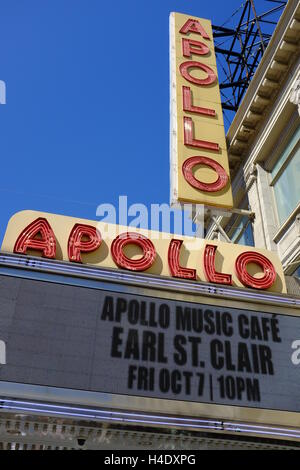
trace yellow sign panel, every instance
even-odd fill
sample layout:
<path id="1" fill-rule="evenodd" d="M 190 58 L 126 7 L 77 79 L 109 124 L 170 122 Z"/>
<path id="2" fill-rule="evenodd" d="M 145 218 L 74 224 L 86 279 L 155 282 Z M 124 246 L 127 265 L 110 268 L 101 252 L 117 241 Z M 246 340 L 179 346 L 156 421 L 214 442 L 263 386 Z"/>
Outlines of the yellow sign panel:
<path id="1" fill-rule="evenodd" d="M 117 268 L 202 282 L 262 290 L 279 293 L 286 293 L 285 278 L 280 260 L 275 253 L 251 247 L 203 239 L 100 222 L 28 210 L 16 213 L 9 221 L 2 246 L 2 251 L 39 256 L 72 262 L 83 263 L 108 268 Z"/>
<path id="2" fill-rule="evenodd" d="M 175 205 L 184 202 L 209 205 L 225 208 L 233 208 L 233 203 L 228 160 L 216 62 L 211 21 L 177 13 L 170 13 L 170 50 L 171 72 L 171 204 Z"/>

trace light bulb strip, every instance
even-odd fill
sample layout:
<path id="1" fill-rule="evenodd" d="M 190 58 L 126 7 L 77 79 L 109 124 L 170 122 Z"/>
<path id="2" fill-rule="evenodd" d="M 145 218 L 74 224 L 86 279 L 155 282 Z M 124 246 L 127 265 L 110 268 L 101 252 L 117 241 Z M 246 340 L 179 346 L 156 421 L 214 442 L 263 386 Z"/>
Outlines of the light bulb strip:
<path id="1" fill-rule="evenodd" d="M 53 416 L 62 416 L 71 417 L 75 419 L 86 419 L 100 421 L 105 421 L 153 425 L 176 426 L 177 428 L 202 429 L 210 429 L 223 432 L 253 434 L 283 438 L 300 439 L 300 430 L 281 427 L 243 423 L 195 418 L 170 416 L 153 414 L 122 411 L 116 411 L 72 406 L 20 400 L 0 398 L 1 405 L 1 409 L 7 412 L 18 411 Z"/>
<path id="2" fill-rule="evenodd" d="M 244 289 L 238 289 L 231 287 L 223 288 L 219 286 L 211 285 L 204 283 L 187 280 L 183 282 L 177 279 L 169 279 L 162 276 L 144 275 L 142 273 L 134 274 L 118 271 L 111 271 L 107 269 L 100 268 L 96 268 L 86 265 L 82 266 L 74 264 L 52 260 L 37 259 L 30 257 L 2 253 L 0 256 L 0 265 L 31 270 L 57 274 L 64 274 L 99 281 L 108 281 L 130 283 L 159 289 L 164 288 L 176 290 L 180 290 L 186 293 L 194 293 L 226 298 L 230 299 L 233 297 L 241 299 L 266 302 L 280 305 L 295 306 L 300 306 L 300 299 L 290 296 L 283 296 L 279 294 L 263 292 L 257 292 Z"/>

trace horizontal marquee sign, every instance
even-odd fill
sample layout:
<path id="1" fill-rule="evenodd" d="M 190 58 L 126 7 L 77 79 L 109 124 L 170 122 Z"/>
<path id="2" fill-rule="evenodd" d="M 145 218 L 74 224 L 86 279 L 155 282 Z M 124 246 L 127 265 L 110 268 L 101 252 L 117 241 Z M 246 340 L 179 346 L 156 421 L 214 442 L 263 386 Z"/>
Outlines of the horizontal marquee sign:
<path id="1" fill-rule="evenodd" d="M 209 20 L 197 18 L 177 13 L 170 13 L 170 29 L 171 109 L 171 204 L 187 202 L 210 205 L 226 208 L 232 208 L 233 204 L 227 151 L 216 62 L 211 24 Z"/>
<path id="2" fill-rule="evenodd" d="M 252 408 L 300 412 L 299 388 L 300 384 L 300 317 L 198 303 L 139 295 L 132 291 L 121 293 L 8 276 L 0 276 L 1 341 L 6 344 L 6 362 L 0 369 L 0 381 L 131 396 Z"/>
<path id="3" fill-rule="evenodd" d="M 83 263 L 110 268 L 118 268 L 136 272 L 145 272 L 151 274 L 167 276 L 222 285 L 243 287 L 280 293 L 286 293 L 286 288 L 283 270 L 279 259 L 275 253 L 245 246 L 176 235 L 162 232 L 151 231 L 58 215 L 32 211 L 23 211 L 14 215 L 9 221 L 2 246 L 2 251 L 11 252 L 67 261 L 73 263 Z"/>

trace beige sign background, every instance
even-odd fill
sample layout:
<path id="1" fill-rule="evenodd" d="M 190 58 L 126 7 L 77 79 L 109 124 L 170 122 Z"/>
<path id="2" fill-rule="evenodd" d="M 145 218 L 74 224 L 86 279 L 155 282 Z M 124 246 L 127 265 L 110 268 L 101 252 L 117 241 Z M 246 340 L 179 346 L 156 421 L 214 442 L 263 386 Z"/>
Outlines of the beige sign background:
<path id="1" fill-rule="evenodd" d="M 171 167 L 171 204 L 190 202 L 228 208 L 233 207 L 233 201 L 230 180 L 224 189 L 216 192 L 205 192 L 194 188 L 185 180 L 182 170 L 183 163 L 190 157 L 199 156 L 208 157 L 222 166 L 229 177 L 229 167 L 219 87 L 218 79 L 212 84 L 203 86 L 187 81 L 180 72 L 180 65 L 191 60 L 210 67 L 218 77 L 211 22 L 207 20 L 177 13 L 170 13 L 170 66 L 171 104 L 170 108 L 171 116 L 171 147 L 170 151 Z M 212 142 L 219 145 L 219 151 L 197 148 L 184 144 L 184 117 L 192 118 L 194 139 Z M 183 90 L 184 86 L 190 88 L 193 106 L 212 109 L 216 112 L 214 116 L 205 115 L 183 111 Z M 200 42 L 207 46 L 209 52 L 205 55 L 191 54 L 189 58 L 183 55 L 182 39 Z M 213 183 L 217 177 L 216 172 L 208 167 L 199 165 L 195 167 L 194 176 L 204 183 Z M 179 32 L 189 19 L 194 19 L 199 22 L 207 34 L 209 39 L 191 30 L 185 34 Z M 206 79 L 207 73 L 197 68 L 191 69 L 190 74 L 197 79 Z"/>
<path id="2" fill-rule="evenodd" d="M 54 232 L 57 244 L 56 259 L 68 261 L 67 245 L 70 232 L 76 223 L 87 224 L 98 228 L 102 237 L 102 244 L 97 250 L 91 253 L 82 253 L 83 263 L 109 268 L 117 268 L 110 252 L 111 243 L 116 236 L 125 232 L 135 232 L 140 233 L 149 238 L 154 244 L 157 254 L 154 264 L 145 272 L 150 274 L 170 276 L 168 261 L 168 250 L 170 241 L 175 238 L 184 241 L 180 253 L 180 265 L 184 267 L 197 269 L 197 281 L 207 281 L 203 269 L 203 255 L 206 244 L 217 246 L 215 267 L 216 271 L 231 274 L 234 286 L 244 287 L 235 274 L 235 260 L 242 253 L 249 250 L 260 253 L 267 257 L 274 265 L 277 275 L 275 282 L 267 291 L 282 293 L 286 293 L 286 285 L 281 262 L 275 253 L 260 249 L 240 245 L 202 239 L 161 232 L 110 224 L 94 221 L 35 211 L 28 210 L 16 213 L 9 221 L 3 242 L 1 250 L 7 252 L 13 252 L 15 243 L 20 233 L 32 222 L 40 217 L 46 218 Z M 124 251 L 127 257 L 138 258 L 142 255 L 139 248 L 130 244 Z M 259 278 L 262 274 L 261 268 L 254 264 L 250 264 L 247 271 L 252 275 Z M 40 252 L 28 250 L 27 254 L 41 256 Z"/>

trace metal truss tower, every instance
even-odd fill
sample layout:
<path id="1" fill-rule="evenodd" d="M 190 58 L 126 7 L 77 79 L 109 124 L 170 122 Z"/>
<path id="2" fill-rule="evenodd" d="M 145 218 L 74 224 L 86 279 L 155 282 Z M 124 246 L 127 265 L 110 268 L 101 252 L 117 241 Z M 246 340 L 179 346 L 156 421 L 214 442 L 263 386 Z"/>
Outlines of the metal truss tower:
<path id="1" fill-rule="evenodd" d="M 265 0 L 265 2 L 274 3 L 273 7 L 267 11 L 258 14 L 253 0 L 245 0 L 243 4 L 239 7 L 223 25 L 219 26 L 213 25 L 213 30 L 217 60 L 219 71 L 222 105 L 224 116 L 229 123 L 237 110 L 259 63 L 270 40 L 272 33 L 287 2 L 282 0 Z M 226 27 L 229 23 L 231 27 Z"/>

